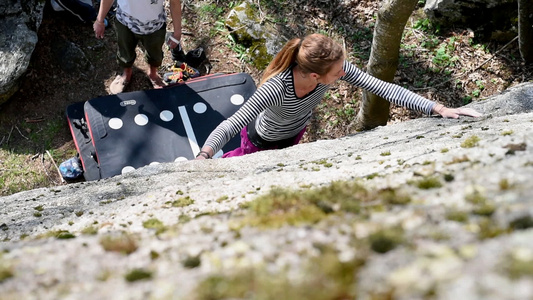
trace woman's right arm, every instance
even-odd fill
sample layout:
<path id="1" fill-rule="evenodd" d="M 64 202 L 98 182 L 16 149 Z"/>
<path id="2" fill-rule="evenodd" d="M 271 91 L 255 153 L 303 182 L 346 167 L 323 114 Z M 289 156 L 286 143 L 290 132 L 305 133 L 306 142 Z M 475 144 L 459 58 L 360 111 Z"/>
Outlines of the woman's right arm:
<path id="1" fill-rule="evenodd" d="M 258 88 L 255 92 L 244 104 L 241 108 L 230 117 L 219 124 L 208 137 L 196 159 L 204 159 L 211 158 L 228 142 L 263 111 L 270 106 L 280 105 L 283 99 L 284 88 L 280 81 L 270 80 Z"/>

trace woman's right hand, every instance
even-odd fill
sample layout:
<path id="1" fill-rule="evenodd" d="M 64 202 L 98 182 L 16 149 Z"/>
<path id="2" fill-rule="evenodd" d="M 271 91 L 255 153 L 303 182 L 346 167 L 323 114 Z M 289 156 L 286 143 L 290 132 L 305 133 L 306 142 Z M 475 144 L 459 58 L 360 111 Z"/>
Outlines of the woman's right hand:
<path id="1" fill-rule="evenodd" d="M 200 150 L 200 151 L 196 156 L 195 160 L 211 159 L 213 156 L 213 150 L 209 147 L 205 147 Z"/>

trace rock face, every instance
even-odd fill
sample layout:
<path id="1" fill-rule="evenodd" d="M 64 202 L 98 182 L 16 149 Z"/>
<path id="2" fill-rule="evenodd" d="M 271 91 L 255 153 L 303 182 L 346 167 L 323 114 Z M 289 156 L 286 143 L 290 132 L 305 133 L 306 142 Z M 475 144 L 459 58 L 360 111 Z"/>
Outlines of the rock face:
<path id="1" fill-rule="evenodd" d="M 40 0 L 0 0 L 0 105 L 8 100 L 18 89 L 19 81 L 21 77 L 26 71 L 37 42 L 37 32 L 42 20 L 43 11 L 45 2 Z"/>
<path id="2" fill-rule="evenodd" d="M 465 0 L 461 1 L 453 0 L 427 0 L 423 10 L 430 20 L 447 27 L 456 26 L 466 26 L 478 33 L 477 37 L 488 38 L 495 38 L 506 35 L 505 33 L 512 30 L 515 34 L 510 37 L 516 36 L 516 25 L 518 14 L 518 7 L 517 0 Z"/>
<path id="3" fill-rule="evenodd" d="M 254 4 L 250 1 L 244 1 L 242 4 L 236 7 L 229 13 L 225 23 L 234 38 L 235 42 L 246 48 L 250 56 L 252 63 L 256 65 L 259 69 L 264 69 L 272 59 L 281 49 L 288 39 L 280 32 L 281 28 L 276 28 L 268 23 L 262 22 L 260 13 Z"/>
<path id="4" fill-rule="evenodd" d="M 454 120 L 429 117 L 386 126 L 338 139 L 302 144 L 283 150 L 263 152 L 237 158 L 162 164 L 143 168 L 129 174 L 100 181 L 28 191 L 1 198 L 0 293 L 3 299 L 229 299 L 424 299 L 429 295 L 434 299 L 533 299 L 533 197 L 533 87 L 531 83 L 517 86 L 497 96 L 470 105 L 485 114 L 479 119 L 463 118 Z"/>

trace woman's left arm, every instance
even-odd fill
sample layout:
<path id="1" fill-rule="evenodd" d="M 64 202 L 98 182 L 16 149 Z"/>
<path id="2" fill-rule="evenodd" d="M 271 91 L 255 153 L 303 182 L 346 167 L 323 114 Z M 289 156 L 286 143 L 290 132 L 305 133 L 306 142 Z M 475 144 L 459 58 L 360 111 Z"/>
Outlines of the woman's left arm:
<path id="1" fill-rule="evenodd" d="M 477 117 L 482 115 L 475 110 L 468 108 L 448 108 L 441 104 L 436 103 L 396 84 L 384 81 L 365 73 L 349 62 L 345 61 L 344 65 L 344 69 L 347 74 L 340 78 L 346 81 L 353 85 L 364 89 L 395 104 L 406 107 L 409 109 L 423 112 L 429 115 L 435 113 L 447 118 L 457 118 L 462 115 Z"/>

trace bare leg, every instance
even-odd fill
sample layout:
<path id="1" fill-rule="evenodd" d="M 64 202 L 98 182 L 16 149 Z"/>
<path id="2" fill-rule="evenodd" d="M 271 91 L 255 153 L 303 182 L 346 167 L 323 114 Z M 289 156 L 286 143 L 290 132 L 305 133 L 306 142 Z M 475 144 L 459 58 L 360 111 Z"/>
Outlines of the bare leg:
<path id="1" fill-rule="evenodd" d="M 123 72 L 121 76 L 126 81 L 124 82 L 129 82 L 131 80 L 132 74 L 132 68 L 124 68 Z"/>
<path id="2" fill-rule="evenodd" d="M 158 68 L 153 66 L 150 66 L 149 74 L 148 75 L 150 80 L 154 87 L 155 88 L 161 88 L 165 85 L 162 79 L 159 75 L 157 71 Z"/>

